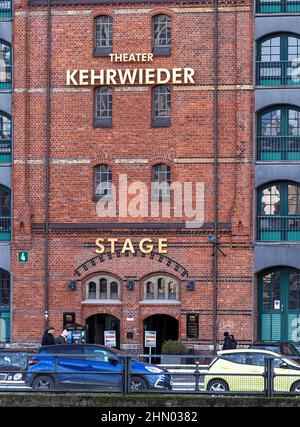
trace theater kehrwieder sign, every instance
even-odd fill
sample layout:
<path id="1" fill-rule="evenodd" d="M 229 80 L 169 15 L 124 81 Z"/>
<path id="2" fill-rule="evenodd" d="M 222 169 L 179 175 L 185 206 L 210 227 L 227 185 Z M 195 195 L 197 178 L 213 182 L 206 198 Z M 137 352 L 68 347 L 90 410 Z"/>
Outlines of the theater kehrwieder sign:
<path id="1" fill-rule="evenodd" d="M 144 85 L 167 84 L 195 84 L 194 77 L 195 72 L 193 68 L 183 67 L 171 68 L 173 69 L 161 68 L 140 68 L 96 69 L 82 69 L 66 70 L 66 83 L 68 86 L 121 85 Z M 135 62 L 153 62 L 153 54 L 110 54 L 111 62 L 126 62 L 130 63 Z"/>

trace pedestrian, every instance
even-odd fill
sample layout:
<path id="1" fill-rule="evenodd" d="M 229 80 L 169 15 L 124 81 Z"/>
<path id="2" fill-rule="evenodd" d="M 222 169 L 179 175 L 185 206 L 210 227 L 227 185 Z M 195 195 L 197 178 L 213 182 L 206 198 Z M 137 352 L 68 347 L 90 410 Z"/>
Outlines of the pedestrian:
<path id="1" fill-rule="evenodd" d="M 233 348 L 236 349 L 238 344 L 238 343 L 235 338 L 234 335 L 230 335 L 233 345 Z"/>
<path id="2" fill-rule="evenodd" d="M 65 328 L 60 335 L 60 336 L 56 338 L 56 344 L 66 344 L 67 342 L 67 338 L 68 332 Z"/>
<path id="3" fill-rule="evenodd" d="M 236 348 L 234 342 L 233 342 L 231 337 L 227 331 L 225 332 L 224 333 L 224 343 L 222 349 L 223 350 L 228 350 Z"/>
<path id="4" fill-rule="evenodd" d="M 55 340 L 54 334 L 55 332 L 55 328 L 53 327 L 49 327 L 44 333 L 41 344 L 43 346 L 49 345 L 53 345 L 56 343 Z"/>

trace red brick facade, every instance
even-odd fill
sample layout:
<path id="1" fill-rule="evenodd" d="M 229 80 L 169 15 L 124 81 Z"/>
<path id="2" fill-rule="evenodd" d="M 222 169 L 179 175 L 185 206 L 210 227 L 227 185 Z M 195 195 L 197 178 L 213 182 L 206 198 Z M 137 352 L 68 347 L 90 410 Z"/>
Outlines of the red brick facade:
<path id="1" fill-rule="evenodd" d="M 154 314 L 167 314 L 179 320 L 179 338 L 194 344 L 211 344 L 213 339 L 213 249 L 207 234 L 213 232 L 214 208 L 214 16 L 212 2 L 177 4 L 157 4 L 52 6 L 50 187 L 49 198 L 49 323 L 60 331 L 64 312 L 76 312 L 76 321 L 84 325 L 88 317 L 95 314 L 111 314 L 120 319 L 121 345 L 143 345 L 143 319 Z M 230 330 L 241 343 L 252 340 L 252 288 L 253 266 L 252 241 L 252 57 L 252 6 L 250 1 L 220 2 L 219 9 L 218 148 L 219 230 L 220 248 L 226 256 L 218 255 L 217 337 L 221 341 L 224 330 Z M 29 264 L 12 263 L 13 296 L 12 343 L 39 342 L 45 323 L 45 173 L 47 92 L 47 11 L 45 7 L 28 7 L 26 0 L 15 1 L 14 50 L 14 123 L 13 216 L 14 226 L 12 259 L 17 261 L 17 251 L 29 250 Z M 171 126 L 167 128 L 151 128 L 151 87 L 113 87 L 113 128 L 93 128 L 94 92 L 92 87 L 66 87 L 65 80 L 66 69 L 119 68 L 109 58 L 93 57 L 94 18 L 100 14 L 113 16 L 113 52 L 118 53 L 151 52 L 151 18 L 158 13 L 169 14 L 172 25 L 171 57 L 154 57 L 153 68 L 191 67 L 195 69 L 195 85 L 171 87 Z M 178 227 L 175 223 L 184 219 L 150 218 L 99 218 L 96 213 L 96 203 L 93 199 L 93 167 L 101 162 L 112 166 L 113 182 L 117 183 L 118 174 L 127 174 L 130 182 L 137 180 L 150 185 L 152 165 L 163 162 L 171 166 L 171 181 L 205 182 L 205 225 L 195 230 Z M 142 237 L 168 238 L 168 257 L 145 255 L 104 255 L 103 260 L 89 261 L 96 256 L 94 243 L 97 237 L 117 237 L 122 240 L 129 236 L 136 244 Z M 144 278 L 161 273 L 169 274 L 180 282 L 179 303 L 141 304 Z M 121 283 L 120 304 L 84 304 L 86 279 L 102 273 L 116 277 Z M 186 340 L 186 313 L 199 313 L 199 340 Z M 120 223 L 174 223 L 174 228 L 160 227 L 127 228 Z M 126 290 L 126 280 L 129 276 L 135 279 L 135 290 Z M 187 276 L 195 281 L 195 291 L 189 291 L 186 287 Z M 69 280 L 78 279 L 76 292 L 68 288 Z M 118 223 L 108 229 L 102 228 L 105 221 Z M 127 334 L 137 327 L 133 339 L 127 339 Z M 125 67 L 148 67 L 141 63 Z"/>

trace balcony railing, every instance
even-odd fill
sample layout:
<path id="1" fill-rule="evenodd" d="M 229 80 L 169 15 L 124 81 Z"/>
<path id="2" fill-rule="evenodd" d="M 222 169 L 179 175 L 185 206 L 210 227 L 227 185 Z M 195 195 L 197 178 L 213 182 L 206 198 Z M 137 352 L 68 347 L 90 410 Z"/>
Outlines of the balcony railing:
<path id="1" fill-rule="evenodd" d="M 12 159 L 11 150 L 11 140 L 4 139 L 0 139 L 0 164 L 3 163 L 11 163 L 11 157 Z"/>
<path id="2" fill-rule="evenodd" d="M 300 12 L 300 1 L 290 0 L 257 0 L 256 3 L 256 13 L 267 13 L 265 14 L 272 13 L 295 13 Z"/>
<path id="3" fill-rule="evenodd" d="M 299 63 L 296 61 L 278 61 L 270 62 L 256 61 L 256 85 L 299 85 L 300 83 L 299 68 L 298 70 Z"/>
<path id="4" fill-rule="evenodd" d="M 258 138 L 258 160 L 268 161 L 285 160 L 300 160 L 300 136 L 263 136 Z"/>
<path id="5" fill-rule="evenodd" d="M 12 2 L 11 0 L 7 0 L 3 1 L 0 0 L 0 19 L 10 19 L 12 16 Z"/>
<path id="6" fill-rule="evenodd" d="M 0 217 L 0 240 L 10 240 L 11 232 L 11 218 L 9 217 Z"/>
<path id="7" fill-rule="evenodd" d="M 300 215 L 280 216 L 257 216 L 257 239 L 260 241 L 300 241 Z"/>
<path id="8" fill-rule="evenodd" d="M 6 64 L 5 66 L 0 67 L 0 90 L 11 89 L 12 87 L 12 69 L 11 65 Z"/>

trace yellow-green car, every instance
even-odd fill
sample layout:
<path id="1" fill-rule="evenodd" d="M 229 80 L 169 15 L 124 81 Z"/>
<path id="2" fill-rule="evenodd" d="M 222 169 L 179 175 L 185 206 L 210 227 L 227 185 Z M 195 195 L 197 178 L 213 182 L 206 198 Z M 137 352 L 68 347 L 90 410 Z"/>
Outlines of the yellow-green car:
<path id="1" fill-rule="evenodd" d="M 224 392 L 228 391 L 245 392 L 264 392 L 264 367 L 266 358 L 274 358 L 274 392 L 291 392 L 300 393 L 300 364 L 271 351 L 250 349 L 238 349 L 232 350 L 220 351 L 209 367 L 208 371 L 205 375 L 205 390 L 213 392 Z"/>

